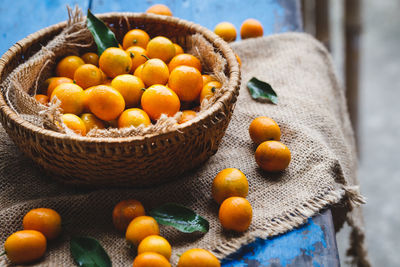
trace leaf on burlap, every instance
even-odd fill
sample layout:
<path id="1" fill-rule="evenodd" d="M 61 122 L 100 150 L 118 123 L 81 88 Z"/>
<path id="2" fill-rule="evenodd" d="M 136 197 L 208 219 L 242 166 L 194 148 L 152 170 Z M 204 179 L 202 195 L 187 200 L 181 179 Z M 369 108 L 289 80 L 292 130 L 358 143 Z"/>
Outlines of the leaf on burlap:
<path id="1" fill-rule="evenodd" d="M 97 240 L 89 237 L 73 237 L 70 242 L 70 251 L 74 259 L 78 266 L 87 267 L 112 267 L 111 261 L 107 253 Z"/>
<path id="2" fill-rule="evenodd" d="M 252 78 L 251 78 L 247 84 L 247 88 L 249 89 L 251 97 L 256 100 L 264 100 L 269 99 L 272 103 L 277 104 L 278 102 L 278 97 L 276 93 L 273 89 L 271 85 L 254 77 Z"/>
<path id="3" fill-rule="evenodd" d="M 118 47 L 118 42 L 113 32 L 106 26 L 104 22 L 95 16 L 91 13 L 90 9 L 88 9 L 87 17 L 87 21 L 86 23 L 88 28 L 92 34 L 97 46 L 99 57 L 107 48 L 112 47 Z"/>
<path id="4" fill-rule="evenodd" d="M 196 213 L 192 210 L 184 206 L 174 203 L 167 203 L 163 205 L 150 211 L 150 215 L 160 224 L 164 225 L 171 226 L 182 232 L 187 233 L 197 232 L 207 233 L 209 229 L 209 222 L 205 219 Z"/>

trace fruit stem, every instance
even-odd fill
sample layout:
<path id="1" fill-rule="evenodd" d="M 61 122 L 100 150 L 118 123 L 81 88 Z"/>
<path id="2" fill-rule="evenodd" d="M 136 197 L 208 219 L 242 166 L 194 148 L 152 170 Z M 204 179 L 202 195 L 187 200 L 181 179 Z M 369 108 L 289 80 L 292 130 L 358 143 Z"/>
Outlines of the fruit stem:
<path id="1" fill-rule="evenodd" d="M 145 57 L 148 61 L 150 58 L 149 58 L 145 55 L 141 54 L 141 56 Z"/>
<path id="2" fill-rule="evenodd" d="M 6 255 L 7 253 L 8 252 L 4 251 L 0 254 L 0 257 Z"/>
<path id="3" fill-rule="evenodd" d="M 146 88 L 141 88 L 142 91 L 146 91 Z"/>

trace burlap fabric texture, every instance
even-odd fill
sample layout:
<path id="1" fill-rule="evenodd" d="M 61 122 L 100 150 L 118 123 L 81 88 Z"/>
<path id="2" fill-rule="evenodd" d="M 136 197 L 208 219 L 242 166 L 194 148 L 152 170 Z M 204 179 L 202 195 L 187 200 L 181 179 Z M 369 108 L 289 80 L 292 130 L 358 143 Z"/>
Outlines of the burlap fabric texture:
<path id="1" fill-rule="evenodd" d="M 21 229 L 22 216 L 29 210 L 38 207 L 50 207 L 58 211 L 67 223 L 61 237 L 56 241 L 49 244 L 45 257 L 36 266 L 73 266 L 69 250 L 69 238 L 75 235 L 91 236 L 99 240 L 111 257 L 114 266 L 129 266 L 135 256 L 135 250 L 128 247 L 124 237 L 113 228 L 111 214 L 114 204 L 123 199 L 133 198 L 141 200 L 147 210 L 167 202 L 175 202 L 187 205 L 210 221 L 210 231 L 206 234 L 182 234 L 170 228 L 162 227 L 161 234 L 169 240 L 173 247 L 172 264 L 177 262 L 179 254 L 190 248 L 198 247 L 210 250 L 221 259 L 258 237 L 265 238 L 285 232 L 301 224 L 325 207 L 334 206 L 333 211 L 339 228 L 346 219 L 353 228 L 351 253 L 359 266 L 368 265 L 363 243 L 362 219 L 351 213 L 347 213 L 365 201 L 358 192 L 356 176 L 356 156 L 353 136 L 344 99 L 344 91 L 338 84 L 329 55 L 323 46 L 307 35 L 298 33 L 288 33 L 238 42 L 232 45 L 242 60 L 242 88 L 231 123 L 217 153 L 199 168 L 177 180 L 159 187 L 144 189 L 87 189 L 67 187 L 45 176 L 33 165 L 32 161 L 22 155 L 4 132 L 0 130 L 0 211 L 1 243 L 13 232 Z M 248 231 L 242 234 L 232 234 L 224 232 L 218 220 L 218 207 L 211 197 L 211 182 L 219 171 L 228 167 L 236 167 L 243 171 L 249 180 L 249 200 L 253 208 L 253 221 Z M 257 166 L 254 159 L 255 148 L 248 135 L 248 125 L 256 116 L 269 116 L 278 122 L 282 132 L 282 140 L 292 151 L 292 162 L 285 172 L 274 174 L 262 172 Z M 279 104 L 262 103 L 252 100 L 246 87 L 246 82 L 253 76 L 270 83 L 279 95 Z M 7 260 L 3 256 L 0 260 L 0 265 L 8 265 Z"/>

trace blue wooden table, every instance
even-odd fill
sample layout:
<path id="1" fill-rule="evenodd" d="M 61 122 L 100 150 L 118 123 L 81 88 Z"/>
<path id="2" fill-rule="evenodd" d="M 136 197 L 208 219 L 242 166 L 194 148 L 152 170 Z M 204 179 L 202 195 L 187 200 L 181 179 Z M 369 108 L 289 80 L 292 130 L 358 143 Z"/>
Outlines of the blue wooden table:
<path id="1" fill-rule="evenodd" d="M 233 0 L 229 1 L 195 0 L 183 0 L 145 1 L 123 0 L 114 1 L 98 0 L 93 0 L 91 10 L 95 13 L 103 13 L 115 11 L 134 12 L 143 12 L 154 3 L 163 3 L 170 7 L 175 16 L 198 23 L 210 29 L 214 28 L 216 24 L 222 21 L 228 21 L 232 23 L 239 29 L 242 22 L 249 17 L 255 18 L 262 22 L 265 35 L 281 32 L 302 30 L 299 1 L 295 0 Z M 339 266 L 339 261 L 336 244 L 335 234 L 330 210 L 327 210 L 309 219 L 306 224 L 285 234 L 265 240 L 259 239 L 236 252 L 223 260 L 223 266 L 335 266 Z M 38 30 L 67 19 L 66 4 L 71 6 L 78 5 L 85 11 L 89 5 L 89 0 L 20 0 L 1 0 L 0 5 L 0 54 L 2 54 L 17 41 Z"/>

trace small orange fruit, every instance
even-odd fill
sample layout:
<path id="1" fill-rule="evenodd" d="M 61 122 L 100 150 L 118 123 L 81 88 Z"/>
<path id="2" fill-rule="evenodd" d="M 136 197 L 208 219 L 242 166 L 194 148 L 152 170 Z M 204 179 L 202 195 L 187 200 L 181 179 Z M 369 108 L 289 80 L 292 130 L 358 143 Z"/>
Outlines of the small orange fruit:
<path id="1" fill-rule="evenodd" d="M 171 41 L 171 40 L 165 37 L 161 36 L 157 36 L 149 41 L 146 48 L 148 55 L 149 58 L 158 58 L 162 60 L 167 63 L 174 57 L 176 53 L 174 44 Z"/>
<path id="2" fill-rule="evenodd" d="M 102 120 L 106 121 L 110 121 L 116 119 L 123 111 L 125 107 L 125 102 L 123 96 L 115 89 L 109 86 L 104 85 L 100 85 L 95 87 L 89 92 L 88 101 L 88 105 L 91 112 L 97 117 Z"/>
<path id="3" fill-rule="evenodd" d="M 209 82 L 214 81 L 214 78 L 212 76 L 205 74 L 202 75 L 203 81 L 203 87 Z"/>
<path id="4" fill-rule="evenodd" d="M 200 60 L 194 56 L 190 54 L 183 53 L 183 54 L 176 55 L 176 56 L 172 58 L 168 65 L 169 70 L 171 73 L 173 69 L 178 66 L 183 65 L 190 66 L 196 68 L 200 73 L 202 70 L 202 66 Z"/>
<path id="5" fill-rule="evenodd" d="M 281 132 L 279 127 L 277 123 L 272 119 L 268 117 L 262 116 L 254 119 L 251 123 L 249 127 L 249 132 L 250 136 L 254 143 L 258 145 L 265 141 L 272 140 L 279 141 L 281 136 Z"/>
<path id="6" fill-rule="evenodd" d="M 133 75 L 129 74 L 124 74 L 116 77 L 112 80 L 111 85 L 113 88 L 120 92 L 123 97 L 125 101 L 126 107 L 132 107 L 137 106 L 140 102 L 145 86 L 141 79 Z"/>
<path id="7" fill-rule="evenodd" d="M 61 217 L 55 210 L 47 208 L 38 208 L 30 210 L 24 217 L 23 220 L 23 226 L 24 230 L 35 230 L 40 232 L 49 240 L 56 239 L 54 238 L 58 237 L 61 231 Z"/>
<path id="8" fill-rule="evenodd" d="M 169 16 L 173 16 L 172 12 L 171 11 L 166 5 L 160 4 L 156 4 L 150 7 L 146 10 L 146 13 L 151 13 L 161 15 Z"/>
<path id="9" fill-rule="evenodd" d="M 96 66 L 98 66 L 98 64 L 99 58 L 97 54 L 92 52 L 88 52 L 84 54 L 81 57 L 86 64 L 92 64 Z"/>
<path id="10" fill-rule="evenodd" d="M 77 68 L 74 75 L 74 81 L 80 86 L 84 89 L 101 84 L 103 81 L 103 75 L 100 70 L 99 68 L 92 64 L 84 64 Z"/>
<path id="11" fill-rule="evenodd" d="M 161 85 L 152 85 L 144 92 L 142 96 L 141 103 L 143 110 L 148 114 L 151 119 L 156 120 L 163 114 L 169 116 L 173 116 L 179 111 L 180 107 L 180 102 L 178 97 L 175 92 L 165 86 Z"/>
<path id="12" fill-rule="evenodd" d="M 47 79 L 42 83 L 44 84 L 42 84 L 45 89 L 46 87 L 46 91 L 48 87 L 51 82 L 56 79 L 60 77 L 51 77 Z"/>
<path id="13" fill-rule="evenodd" d="M 186 110 L 182 112 L 182 116 L 180 118 L 178 122 L 180 124 L 184 123 L 196 117 L 197 113 L 195 111 L 191 110 Z"/>
<path id="14" fill-rule="evenodd" d="M 175 43 L 173 43 L 175 48 L 175 53 L 176 51 L 175 55 L 183 54 L 184 52 L 183 48 L 179 45 Z"/>
<path id="15" fill-rule="evenodd" d="M 258 37 L 263 36 L 263 27 L 261 23 L 257 20 L 251 18 L 246 20 L 242 23 L 240 31 L 241 37 L 243 39 Z"/>
<path id="16" fill-rule="evenodd" d="M 221 266 L 219 260 L 210 252 L 206 250 L 198 248 L 192 248 L 194 249 L 190 249 L 185 252 L 180 256 L 179 261 L 177 267 L 219 267 Z"/>
<path id="17" fill-rule="evenodd" d="M 141 254 L 147 252 L 154 252 L 162 255 L 168 260 L 170 259 L 171 255 L 171 250 L 172 250 L 171 246 L 168 241 L 164 238 L 158 235 L 150 235 L 152 236 L 148 236 L 141 241 L 138 247 L 138 254 Z"/>
<path id="18" fill-rule="evenodd" d="M 265 141 L 258 146 L 255 153 L 255 157 L 256 161 L 260 168 L 266 171 L 274 172 L 283 171 L 289 165 L 291 158 L 291 153 L 288 147 L 282 143 L 278 141 Z"/>
<path id="19" fill-rule="evenodd" d="M 149 116 L 142 109 L 136 108 L 132 108 L 130 109 L 126 109 L 120 116 L 118 120 L 118 128 L 123 128 L 132 126 L 137 127 L 141 125 L 147 126 L 151 124 L 151 122 Z"/>
<path id="20" fill-rule="evenodd" d="M 130 200 L 125 200 L 121 201 L 114 207 L 112 215 L 113 221 L 113 223 L 116 229 L 120 231 L 125 232 L 129 224 L 134 218 L 145 215 L 145 210 L 141 202 L 137 200 L 133 199 L 128 199 Z"/>
<path id="21" fill-rule="evenodd" d="M 34 96 L 37 101 L 41 104 L 47 106 L 49 101 L 49 97 L 46 95 L 41 94 L 37 94 Z"/>
<path id="22" fill-rule="evenodd" d="M 168 86 L 177 94 L 180 100 L 185 101 L 192 101 L 196 100 L 200 93 L 202 89 L 203 85 L 203 80 L 200 72 L 196 68 L 188 66 L 182 65 L 183 66 L 178 66 L 174 68 L 170 75 L 168 82 Z"/>
<path id="23" fill-rule="evenodd" d="M 236 40 L 236 30 L 235 26 L 231 23 L 227 22 L 222 22 L 218 24 L 217 24 L 214 29 L 214 33 L 218 35 L 220 37 L 227 42 L 231 42 Z"/>
<path id="24" fill-rule="evenodd" d="M 66 113 L 61 116 L 61 119 L 67 128 L 80 135 L 85 136 L 87 131 L 86 128 L 85 123 L 82 121 L 83 120 L 74 114 Z"/>
<path id="25" fill-rule="evenodd" d="M 71 83 L 64 83 L 57 86 L 52 93 L 50 99 L 52 102 L 55 97 L 62 102 L 60 106 L 64 113 L 70 113 L 78 115 L 82 112 L 84 106 L 84 102 L 83 89 L 79 86 L 75 84 Z"/>
<path id="26" fill-rule="evenodd" d="M 90 113 L 85 113 L 80 116 L 80 117 L 83 122 L 85 126 L 86 132 L 88 132 L 93 129 L 97 128 L 98 129 L 104 129 L 105 127 L 104 123 L 94 115 Z"/>
<path id="27" fill-rule="evenodd" d="M 251 223 L 252 219 L 252 208 L 249 202 L 245 198 L 241 197 L 231 197 L 224 200 L 221 205 L 219 211 L 219 219 L 224 229 L 228 230 L 232 230 L 238 232 L 243 232 L 247 230 Z"/>
<path id="28" fill-rule="evenodd" d="M 169 72 L 168 67 L 162 60 L 158 59 L 154 58 L 156 59 L 151 59 L 145 62 L 142 68 L 140 75 L 142 79 L 146 86 L 150 86 L 156 84 L 160 84 L 164 85 L 167 83 L 169 76 Z"/>
<path id="29" fill-rule="evenodd" d="M 96 87 L 94 86 L 92 87 L 90 87 L 83 91 L 83 112 L 88 113 L 90 112 L 89 105 L 89 96 L 92 89 Z"/>
<path id="30" fill-rule="evenodd" d="M 145 50 L 150 39 L 149 35 L 144 31 L 140 29 L 133 29 L 126 33 L 123 39 L 123 49 L 125 49 L 125 50 L 132 46 L 138 46 L 144 48 Z"/>
<path id="31" fill-rule="evenodd" d="M 147 56 L 147 51 L 143 48 L 139 46 L 132 46 L 125 50 L 128 52 L 131 57 L 132 61 L 132 65 L 131 70 L 134 71 L 139 65 L 144 64 L 147 60 L 148 54 Z"/>
<path id="32" fill-rule="evenodd" d="M 132 61 L 130 56 L 127 52 L 122 49 L 114 47 L 110 47 L 105 50 L 101 55 L 99 61 L 99 65 L 101 70 L 109 77 L 113 78 L 119 75 L 129 73 L 131 70 Z"/>
<path id="33" fill-rule="evenodd" d="M 205 99 L 210 99 L 215 93 L 216 89 L 223 87 L 222 86 L 222 84 L 220 82 L 216 81 L 212 81 L 203 86 L 203 87 L 200 94 L 200 98 L 199 99 L 200 103 Z"/>
<path id="34" fill-rule="evenodd" d="M 136 68 L 134 72 L 134 76 L 138 77 L 138 78 L 142 79 L 143 82 L 142 75 L 141 75 L 143 68 L 144 64 L 139 65 L 137 68 Z"/>
<path id="35" fill-rule="evenodd" d="M 165 257 L 160 254 L 153 252 L 147 252 L 139 254 L 136 258 L 135 258 L 133 263 L 133 267 L 171 267 L 170 263 L 168 261 Z"/>
<path id="36" fill-rule="evenodd" d="M 35 230 L 22 230 L 14 233 L 7 238 L 4 244 L 4 249 L 8 258 L 12 263 L 17 264 L 23 264 L 32 262 L 37 260 L 41 258 L 45 253 L 47 245 L 46 237 L 40 232 Z"/>
<path id="37" fill-rule="evenodd" d="M 129 224 L 127 228 L 125 238 L 126 236 L 126 240 L 135 245 L 139 245 L 140 242 L 146 237 L 152 235 L 159 235 L 159 227 L 157 221 L 153 218 L 149 216 L 140 216 L 135 218 L 129 223 Z"/>
<path id="38" fill-rule="evenodd" d="M 53 78 L 50 82 L 47 89 L 47 95 L 50 99 L 52 93 L 57 86 L 63 83 L 73 83 L 73 80 L 69 78 L 65 77 L 53 77 Z"/>
<path id="39" fill-rule="evenodd" d="M 233 196 L 246 197 L 248 193 L 248 188 L 249 188 L 247 179 L 245 175 L 239 170 L 235 168 L 226 168 L 218 173 L 213 182 L 212 189 L 212 194 L 215 201 L 220 204 L 226 199 Z"/>
<path id="40" fill-rule="evenodd" d="M 66 77 L 72 79 L 74 78 L 74 73 L 77 68 L 85 63 L 80 57 L 76 56 L 68 56 L 64 58 L 57 64 L 56 69 L 56 75 L 59 77 Z"/>

